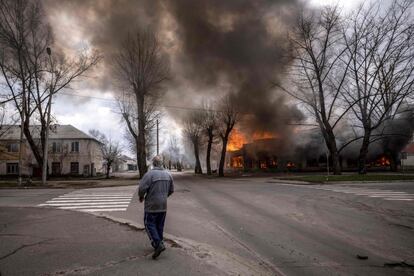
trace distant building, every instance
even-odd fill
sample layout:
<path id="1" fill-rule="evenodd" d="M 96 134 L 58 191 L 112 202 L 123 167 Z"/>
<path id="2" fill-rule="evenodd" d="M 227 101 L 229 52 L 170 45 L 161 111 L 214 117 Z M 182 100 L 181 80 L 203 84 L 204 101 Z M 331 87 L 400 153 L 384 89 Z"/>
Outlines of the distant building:
<path id="1" fill-rule="evenodd" d="M 133 171 L 137 171 L 137 164 L 136 160 L 125 155 L 123 155 L 117 160 L 116 160 L 113 166 L 113 172 L 118 172 Z"/>
<path id="2" fill-rule="evenodd" d="M 414 137 L 402 151 L 401 154 L 401 166 L 402 166 L 407 169 L 414 169 Z"/>
<path id="3" fill-rule="evenodd" d="M 54 125 L 52 130 L 49 133 L 49 150 L 48 157 L 49 175 L 55 175 L 94 176 L 98 173 L 103 171 L 103 162 L 100 142 L 71 125 Z M 7 127 L 7 132 L 0 137 L 0 175 L 17 175 L 19 170 L 22 169 L 22 175 L 31 176 L 40 176 L 41 172 L 42 164 L 37 164 L 36 160 L 25 138 L 22 149 L 19 148 L 20 144 L 20 126 L 16 125 Z M 39 132 L 40 126 L 31 126 L 31 131 L 34 135 L 35 142 L 40 141 Z M 19 169 L 19 152 L 21 149 L 23 155 L 21 167 Z"/>

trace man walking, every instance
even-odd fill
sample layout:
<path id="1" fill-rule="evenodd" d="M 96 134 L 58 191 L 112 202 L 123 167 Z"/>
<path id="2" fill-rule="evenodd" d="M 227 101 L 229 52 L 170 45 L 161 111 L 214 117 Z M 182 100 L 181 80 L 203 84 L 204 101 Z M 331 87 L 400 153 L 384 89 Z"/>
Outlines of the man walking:
<path id="1" fill-rule="evenodd" d="M 153 169 L 144 175 L 139 184 L 138 194 L 140 202 L 145 201 L 145 205 L 144 222 L 147 233 L 151 241 L 151 244 L 154 249 L 154 252 L 151 258 L 155 259 L 165 250 L 165 246 L 163 242 L 163 231 L 167 208 L 167 197 L 171 195 L 174 191 L 173 179 L 171 175 L 167 170 L 163 169 L 162 159 L 158 156 L 156 156 L 152 159 Z"/>

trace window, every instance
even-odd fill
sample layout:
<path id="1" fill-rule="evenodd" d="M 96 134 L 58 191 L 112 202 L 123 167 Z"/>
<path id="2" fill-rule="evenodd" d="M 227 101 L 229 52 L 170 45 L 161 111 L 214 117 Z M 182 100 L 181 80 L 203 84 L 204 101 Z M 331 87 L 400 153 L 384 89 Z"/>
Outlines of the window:
<path id="1" fill-rule="evenodd" d="M 7 147 L 7 151 L 10 152 L 18 152 L 19 150 L 19 144 L 17 143 L 10 143 L 12 144 L 8 144 Z"/>
<path id="2" fill-rule="evenodd" d="M 61 166 L 60 162 L 52 162 L 52 175 L 60 175 L 61 173 Z"/>
<path id="3" fill-rule="evenodd" d="M 79 174 L 79 163 L 77 162 L 71 162 L 71 174 Z"/>
<path id="4" fill-rule="evenodd" d="M 7 174 L 18 174 L 18 163 L 7 163 Z"/>
<path id="5" fill-rule="evenodd" d="M 57 142 L 53 142 L 52 145 L 52 152 L 55 153 L 60 153 L 61 151 L 61 143 Z"/>
<path id="6" fill-rule="evenodd" d="M 89 174 L 89 169 L 90 169 L 89 165 L 84 165 L 83 174 L 85 176 L 89 176 L 90 172 Z"/>
<path id="7" fill-rule="evenodd" d="M 72 142 L 71 145 L 71 152 L 79 152 L 79 142 Z"/>

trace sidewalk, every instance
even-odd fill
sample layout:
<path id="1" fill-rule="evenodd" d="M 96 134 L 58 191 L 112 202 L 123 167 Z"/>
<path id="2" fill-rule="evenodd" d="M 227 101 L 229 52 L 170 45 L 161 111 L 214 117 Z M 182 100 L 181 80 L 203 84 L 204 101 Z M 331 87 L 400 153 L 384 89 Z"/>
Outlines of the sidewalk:
<path id="1" fill-rule="evenodd" d="M 150 275 L 223 275 L 224 273 L 212 265 L 207 264 L 191 256 L 188 252 L 172 242 L 167 243 L 167 250 L 156 260 L 151 259 L 152 252 L 145 231 L 140 230 L 89 214 L 62 210 L 33 208 L 2 208 L 0 210 L 0 275 L 4 276 L 13 275 Z"/>

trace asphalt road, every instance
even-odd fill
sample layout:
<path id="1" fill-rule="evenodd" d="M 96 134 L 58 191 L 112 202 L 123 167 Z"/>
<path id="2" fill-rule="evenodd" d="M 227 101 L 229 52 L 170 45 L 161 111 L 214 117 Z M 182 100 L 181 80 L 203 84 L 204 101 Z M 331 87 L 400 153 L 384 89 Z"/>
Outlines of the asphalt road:
<path id="1" fill-rule="evenodd" d="M 414 269 L 408 266 L 414 264 L 414 183 L 407 182 L 397 183 L 381 183 L 318 185 L 298 185 L 280 182 L 271 178 L 254 178 L 224 179 L 197 177 L 184 174 L 175 176 L 176 192 L 170 199 L 166 225 L 166 232 L 175 236 L 214 246 L 211 250 L 220 249 L 236 254 L 246 260 L 263 265 L 275 274 L 296 275 L 391 275 L 414 274 Z M 0 206 L 34 206 L 44 203 L 62 195 L 68 197 L 80 191 L 62 190 L 0 190 Z M 136 186 L 84 190 L 85 193 L 129 194 L 133 195 L 125 211 L 105 211 L 95 212 L 142 223 L 142 211 L 143 205 L 139 203 L 134 193 Z"/>
<path id="2" fill-rule="evenodd" d="M 77 213 L 64 210 L 14 207 L 0 207 L 0 275 L 7 276 L 41 275 L 45 276 L 60 275 L 169 275 L 223 275 L 221 271 L 212 266 L 197 260 L 188 255 L 186 251 L 176 247 L 172 247 L 167 241 L 167 250 L 155 261 L 151 259 L 152 252 L 145 231 L 136 229 L 85 213 Z"/>

